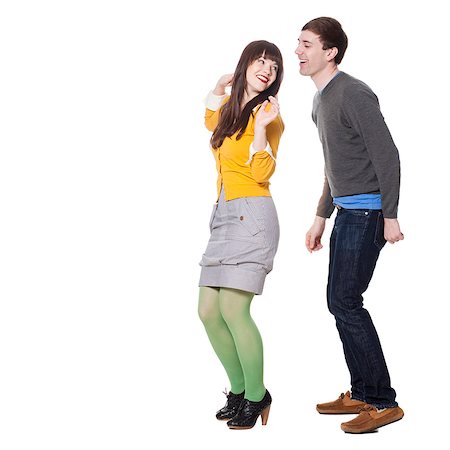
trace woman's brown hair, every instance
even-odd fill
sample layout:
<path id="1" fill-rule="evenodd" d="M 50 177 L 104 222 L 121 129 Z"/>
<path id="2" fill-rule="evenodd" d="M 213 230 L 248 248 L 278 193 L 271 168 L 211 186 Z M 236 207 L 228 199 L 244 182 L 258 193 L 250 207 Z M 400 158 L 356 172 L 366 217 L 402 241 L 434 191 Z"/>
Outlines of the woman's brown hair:
<path id="1" fill-rule="evenodd" d="M 246 128 L 250 115 L 255 107 L 267 100 L 269 96 L 274 96 L 278 93 L 283 77 L 283 62 L 281 52 L 275 44 L 262 40 L 252 42 L 245 47 L 236 68 L 233 79 L 230 98 L 221 109 L 218 124 L 214 131 L 210 142 L 212 147 L 218 149 L 222 144 L 224 139 L 233 135 L 238 132 L 236 139 L 240 139 Z M 247 68 L 256 60 L 262 56 L 267 59 L 275 61 L 278 67 L 276 78 L 272 85 L 252 99 L 241 109 L 247 83 L 246 76 Z"/>

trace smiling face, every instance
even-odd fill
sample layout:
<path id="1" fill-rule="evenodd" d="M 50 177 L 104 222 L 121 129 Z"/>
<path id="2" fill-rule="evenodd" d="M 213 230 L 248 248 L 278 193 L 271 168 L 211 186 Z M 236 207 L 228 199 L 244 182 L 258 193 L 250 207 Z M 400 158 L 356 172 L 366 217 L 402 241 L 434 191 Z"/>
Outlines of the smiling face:
<path id="1" fill-rule="evenodd" d="M 271 86 L 276 79 L 278 70 L 278 65 L 275 61 L 265 58 L 264 54 L 249 65 L 246 72 L 246 92 L 250 100 L 251 99 Z"/>
<path id="2" fill-rule="evenodd" d="M 323 49 L 323 45 L 318 35 L 308 30 L 303 30 L 298 40 L 299 41 L 298 46 L 295 52 L 299 58 L 300 64 L 300 72 L 302 75 L 309 76 L 314 80 L 330 70 L 334 69 L 336 65 L 334 61 L 337 52 L 337 48 Z"/>

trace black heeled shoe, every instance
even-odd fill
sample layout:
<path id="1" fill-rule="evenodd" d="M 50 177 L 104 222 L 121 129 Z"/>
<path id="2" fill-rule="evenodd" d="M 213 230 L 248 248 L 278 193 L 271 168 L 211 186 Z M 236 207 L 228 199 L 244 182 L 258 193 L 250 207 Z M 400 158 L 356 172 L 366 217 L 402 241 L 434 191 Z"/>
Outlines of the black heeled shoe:
<path id="1" fill-rule="evenodd" d="M 236 415 L 238 410 L 241 403 L 244 399 L 244 395 L 245 391 L 239 394 L 235 394 L 230 391 L 227 395 L 226 391 L 224 392 L 227 397 L 227 401 L 224 407 L 219 410 L 216 414 L 216 418 L 219 420 L 228 420 L 232 418 Z"/>
<path id="2" fill-rule="evenodd" d="M 259 402 L 253 402 L 244 398 L 236 415 L 226 423 L 230 429 L 251 429 L 254 425 L 261 414 L 262 426 L 267 424 L 272 399 L 267 389 L 264 398 Z"/>

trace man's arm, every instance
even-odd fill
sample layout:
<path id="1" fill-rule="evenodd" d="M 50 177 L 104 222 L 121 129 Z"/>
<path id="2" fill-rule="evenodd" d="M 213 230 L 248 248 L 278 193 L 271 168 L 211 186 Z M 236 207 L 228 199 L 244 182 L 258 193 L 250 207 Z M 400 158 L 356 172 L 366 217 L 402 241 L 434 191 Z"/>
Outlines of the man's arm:
<path id="1" fill-rule="evenodd" d="M 362 88 L 346 93 L 347 104 L 346 105 L 346 114 L 351 125 L 363 139 L 370 160 L 374 168 L 377 177 L 382 198 L 382 204 L 383 214 L 385 218 L 393 219 L 397 218 L 400 184 L 400 163 L 398 151 L 382 115 L 376 95 L 368 88 Z"/>
<path id="2" fill-rule="evenodd" d="M 314 251 L 317 251 L 323 248 L 323 245 L 321 243 L 321 238 L 323 234 L 325 227 L 326 223 L 326 219 L 317 215 L 313 224 L 306 234 L 305 245 L 308 251 L 311 253 Z"/>
<path id="3" fill-rule="evenodd" d="M 369 157 L 373 165 L 379 183 L 382 200 L 382 207 L 384 218 L 384 238 L 391 244 L 404 239 L 397 217 L 400 186 L 400 163 L 398 151 L 380 109 L 377 96 L 368 88 L 361 91 L 351 93 L 348 111 L 350 121 L 355 128 L 362 137 L 366 146 Z"/>

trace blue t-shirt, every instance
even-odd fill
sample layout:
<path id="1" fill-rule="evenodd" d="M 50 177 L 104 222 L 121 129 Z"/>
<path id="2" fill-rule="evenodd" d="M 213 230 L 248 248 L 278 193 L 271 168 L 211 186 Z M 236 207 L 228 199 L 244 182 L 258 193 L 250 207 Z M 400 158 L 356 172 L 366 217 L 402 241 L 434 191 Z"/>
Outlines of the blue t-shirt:
<path id="1" fill-rule="evenodd" d="M 338 197 L 333 198 L 333 203 L 346 209 L 361 209 L 380 210 L 382 209 L 381 198 L 381 194 L 359 194 L 355 195 Z"/>

